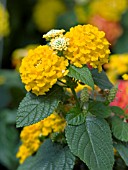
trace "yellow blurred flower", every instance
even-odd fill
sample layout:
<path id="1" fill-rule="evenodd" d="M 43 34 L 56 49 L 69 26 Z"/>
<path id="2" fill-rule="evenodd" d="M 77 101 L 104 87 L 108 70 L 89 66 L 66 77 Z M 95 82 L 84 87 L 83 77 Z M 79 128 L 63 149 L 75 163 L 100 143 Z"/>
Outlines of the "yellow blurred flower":
<path id="1" fill-rule="evenodd" d="M 33 17 L 34 21 L 37 26 L 39 30 L 39 31 L 44 32 L 49 30 L 53 28 L 54 26 L 55 28 L 55 25 L 58 15 L 64 12 L 65 10 L 65 6 L 63 2 L 64 1 L 58 0 L 47 0 L 49 1 L 43 0 L 38 0 L 38 1 L 34 9 L 33 13 Z"/>
<path id="2" fill-rule="evenodd" d="M 4 76 L 0 76 L 0 85 L 3 85 L 5 83 L 6 79 Z"/>
<path id="3" fill-rule="evenodd" d="M 75 5 L 75 6 L 74 10 L 77 18 L 78 23 L 85 24 L 87 22 L 88 16 L 87 12 L 84 7 L 85 6 L 79 5 Z"/>
<path id="4" fill-rule="evenodd" d="M 127 0 L 93 0 L 90 4 L 90 10 L 93 16 L 93 14 L 99 15 L 104 18 L 108 20 L 115 21 L 119 21 L 121 18 L 121 16 L 126 9 L 127 9 L 128 5 L 127 2 L 128 4 Z"/>
<path id="5" fill-rule="evenodd" d="M 18 158 L 20 158 L 20 163 L 23 163 L 27 157 L 31 156 L 32 154 L 36 152 L 42 143 L 44 141 L 40 140 L 41 137 L 45 137 L 49 135 L 54 132 L 63 132 L 66 125 L 66 122 L 64 118 L 55 113 L 53 113 L 48 117 L 41 121 L 35 124 L 28 126 L 24 127 L 22 131 L 21 130 L 20 138 L 21 136 L 22 145 L 20 146 L 16 156 Z"/>
<path id="6" fill-rule="evenodd" d="M 105 68 L 106 70 L 107 68 L 107 74 L 111 82 L 112 81 L 114 83 L 115 83 L 118 77 L 119 76 L 120 76 L 126 73 L 127 71 L 128 73 L 128 54 L 114 54 L 110 56 L 110 60 L 109 63 L 104 66 Z"/>
<path id="7" fill-rule="evenodd" d="M 57 79 L 61 78 L 67 74 L 66 66 L 68 66 L 68 60 L 67 60 L 63 57 L 61 57 L 57 56 L 55 52 L 48 46 L 47 45 L 43 46 L 39 45 L 41 46 L 39 46 L 33 50 L 29 50 L 28 54 L 27 56 L 23 58 L 21 66 L 19 70 L 20 72 L 22 81 L 25 85 L 26 90 L 28 91 L 33 90 L 31 91 L 37 95 L 44 95 L 57 81 Z"/>
<path id="8" fill-rule="evenodd" d="M 94 68 L 98 68 L 99 71 L 102 71 L 102 66 L 104 63 L 108 63 L 108 57 L 110 53 L 109 47 L 109 43 L 106 39 L 105 37 L 105 33 L 103 31 L 99 31 L 97 27 L 93 26 L 88 24 L 89 25 L 79 25 L 71 28 L 70 31 L 65 34 L 65 37 L 69 38 L 69 45 L 67 51 L 64 53 L 67 59 L 68 59 L 72 62 L 70 63 L 74 65 L 77 67 L 83 67 L 81 66 L 85 64 L 89 64 Z"/>
<path id="9" fill-rule="evenodd" d="M 8 35 L 10 30 L 9 29 L 9 16 L 8 12 L 0 2 L 0 38 L 4 36 L 7 36 Z"/>
<path id="10" fill-rule="evenodd" d="M 125 74 L 122 76 L 124 80 L 128 80 L 128 74 Z"/>

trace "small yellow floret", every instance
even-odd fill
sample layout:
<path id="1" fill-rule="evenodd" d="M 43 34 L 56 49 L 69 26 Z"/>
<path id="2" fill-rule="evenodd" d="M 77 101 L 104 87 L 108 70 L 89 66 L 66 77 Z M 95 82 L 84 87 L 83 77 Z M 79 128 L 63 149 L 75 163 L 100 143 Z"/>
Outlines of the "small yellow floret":
<path id="1" fill-rule="evenodd" d="M 66 31 L 64 29 L 58 30 L 60 29 L 53 29 L 51 30 L 45 34 L 43 35 L 43 39 L 44 37 L 47 41 L 48 40 L 52 38 L 58 37 L 62 35 L 64 35 L 62 34 Z"/>
<path id="2" fill-rule="evenodd" d="M 104 63 L 108 63 L 108 57 L 110 53 L 109 47 L 109 43 L 105 37 L 105 33 L 103 31 L 99 31 L 98 28 L 89 24 L 87 25 L 79 25 L 71 28 L 70 31 L 65 34 L 65 38 L 69 38 L 69 45 L 67 50 L 65 53 L 66 58 L 70 60 L 72 62 L 70 63 L 74 65 L 77 67 L 83 67 L 81 66 L 85 64 L 89 64 L 94 68 L 98 68 L 99 71 L 102 71 L 102 66 Z"/>
<path id="3" fill-rule="evenodd" d="M 57 56 L 55 52 L 48 46 L 47 45 L 43 46 L 41 46 L 41 45 L 34 49 L 29 51 L 27 56 L 23 58 L 21 66 L 19 71 L 20 71 L 22 81 L 25 85 L 26 90 L 28 91 L 33 90 L 31 91 L 37 95 L 44 95 L 57 81 L 57 79 L 61 78 L 67 74 L 69 72 L 66 70 L 66 66 L 68 66 L 68 60 L 67 60 L 63 57 L 61 57 Z"/>

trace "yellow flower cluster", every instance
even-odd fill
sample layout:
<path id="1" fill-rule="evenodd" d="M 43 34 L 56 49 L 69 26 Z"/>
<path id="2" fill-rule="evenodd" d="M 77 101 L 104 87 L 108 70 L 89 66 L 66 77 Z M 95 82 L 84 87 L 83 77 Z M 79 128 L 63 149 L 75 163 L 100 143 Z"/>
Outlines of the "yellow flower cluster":
<path id="1" fill-rule="evenodd" d="M 7 36 L 9 33 L 9 15 L 7 11 L 7 9 L 6 11 L 4 7 L 0 2 L 0 38 L 4 36 Z"/>
<path id="2" fill-rule="evenodd" d="M 49 1 L 43 0 L 38 0 L 36 5 L 33 11 L 33 17 L 34 21 L 37 26 L 39 30 L 39 31 L 44 32 L 49 30 L 53 28 L 55 25 L 58 15 L 64 12 L 65 10 L 65 6 L 63 2 L 64 1 L 58 0 L 47 0 Z"/>
<path id="3" fill-rule="evenodd" d="M 124 80 L 128 80 L 128 74 L 125 74 L 122 76 Z"/>
<path id="4" fill-rule="evenodd" d="M 41 45 L 31 51 L 30 49 L 27 56 L 23 58 L 21 66 L 19 70 L 20 72 L 22 81 L 25 85 L 26 90 L 28 91 L 33 90 L 31 91 L 37 95 L 42 95 L 46 93 L 57 81 L 57 79 L 61 78 L 67 74 L 69 72 L 66 70 L 66 66 L 68 66 L 68 60 L 67 60 L 63 57 L 61 57 L 57 56 L 55 52 L 48 46 L 47 45 L 41 46 Z"/>
<path id="5" fill-rule="evenodd" d="M 92 14 L 98 14 L 102 17 L 108 20 L 115 21 L 119 21 L 121 18 L 121 16 L 126 9 L 127 9 L 128 5 L 127 2 L 128 4 L 127 0 L 95 0 L 91 2 L 90 5 L 90 10 Z"/>
<path id="6" fill-rule="evenodd" d="M 110 53 L 109 47 L 109 43 L 106 39 L 105 37 L 105 33 L 103 31 L 99 31 L 98 28 L 89 24 L 87 25 L 79 25 L 71 28 L 70 31 L 65 34 L 65 37 L 70 39 L 69 41 L 69 45 L 67 50 L 65 53 L 66 58 L 70 60 L 72 62 L 70 63 L 74 65 L 77 67 L 83 67 L 81 66 L 85 64 L 89 64 L 94 68 L 98 68 L 99 71 L 102 71 L 102 66 L 104 63 L 108 63 L 108 57 Z"/>
<path id="7" fill-rule="evenodd" d="M 85 10 L 84 6 L 80 5 L 75 5 L 74 9 L 78 23 L 84 24 L 88 22 L 87 21 L 88 17 L 87 10 Z"/>
<path id="8" fill-rule="evenodd" d="M 107 70 L 107 74 L 110 80 L 114 83 L 117 79 L 117 77 L 122 75 L 128 72 L 128 54 L 115 54 L 110 56 L 110 60 L 108 64 L 105 65 L 105 67 Z"/>
<path id="9" fill-rule="evenodd" d="M 54 132 L 63 132 L 66 125 L 66 122 L 64 118 L 55 113 L 54 113 L 50 115 L 50 116 L 43 120 L 35 124 L 28 126 L 24 127 L 20 135 L 22 143 L 22 144 L 19 149 L 16 156 L 18 158 L 20 158 L 20 163 L 23 163 L 27 157 L 31 156 L 32 154 L 36 152 L 42 143 L 41 137 L 43 137 L 43 138 L 49 135 Z"/>

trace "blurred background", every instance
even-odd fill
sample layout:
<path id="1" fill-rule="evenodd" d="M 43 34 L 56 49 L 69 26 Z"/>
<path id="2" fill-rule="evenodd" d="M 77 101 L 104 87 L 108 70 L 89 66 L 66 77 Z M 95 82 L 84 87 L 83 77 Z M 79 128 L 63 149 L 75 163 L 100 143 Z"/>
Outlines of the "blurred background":
<path id="1" fill-rule="evenodd" d="M 50 29 L 64 29 L 67 31 L 73 26 L 80 24 L 91 24 L 97 26 L 99 30 L 103 30 L 106 34 L 106 37 L 110 43 L 110 48 L 111 52 L 109 64 L 104 65 L 104 69 L 108 75 L 111 81 L 115 84 L 119 81 L 121 82 L 120 88 L 123 90 L 118 94 L 121 102 L 116 102 L 116 104 L 126 110 L 126 115 L 128 112 L 127 105 L 128 89 L 126 92 L 126 87 L 128 87 L 128 83 L 122 79 L 122 75 L 128 72 L 128 0 L 58 0 L 24 0 L 20 1 L 14 0 L 0 0 L 0 170 L 16 170 L 19 163 L 15 156 L 17 151 L 20 144 L 20 137 L 19 137 L 21 129 L 16 129 L 15 125 L 16 119 L 16 112 L 19 104 L 22 99 L 26 93 L 24 86 L 21 82 L 18 70 L 20 66 L 22 58 L 26 56 L 29 49 L 34 48 L 40 44 L 42 45 L 46 44 L 45 39 L 42 38 L 43 34 L 47 33 Z"/>

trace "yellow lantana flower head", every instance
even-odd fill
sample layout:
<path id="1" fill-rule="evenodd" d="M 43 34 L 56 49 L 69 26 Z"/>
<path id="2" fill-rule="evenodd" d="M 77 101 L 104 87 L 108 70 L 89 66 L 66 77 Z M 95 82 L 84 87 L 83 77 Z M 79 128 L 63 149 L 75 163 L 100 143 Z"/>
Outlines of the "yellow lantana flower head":
<path id="1" fill-rule="evenodd" d="M 20 72 L 22 81 L 25 85 L 25 87 L 27 91 L 31 91 L 37 95 L 44 95 L 57 81 L 57 79 L 61 78 L 67 74 L 69 72 L 66 70 L 66 66 L 68 66 L 68 60 L 63 57 L 61 57 L 57 56 L 55 52 L 48 46 L 47 45 L 41 46 L 41 45 L 36 48 L 32 50 L 29 51 L 27 56 L 23 58 L 21 66 L 19 70 Z"/>
<path id="2" fill-rule="evenodd" d="M 98 68 L 99 71 L 102 71 L 102 66 L 104 63 L 108 63 L 108 57 L 110 53 L 109 47 L 109 43 L 105 37 L 105 33 L 103 31 L 99 31 L 98 28 L 89 24 L 85 25 L 79 25 L 71 28 L 70 31 L 65 34 L 65 38 L 69 38 L 69 44 L 68 48 L 65 52 L 65 55 L 68 60 L 70 60 L 71 64 L 75 65 L 77 67 L 83 67 L 81 66 L 85 64 L 89 64 L 94 68 Z"/>

